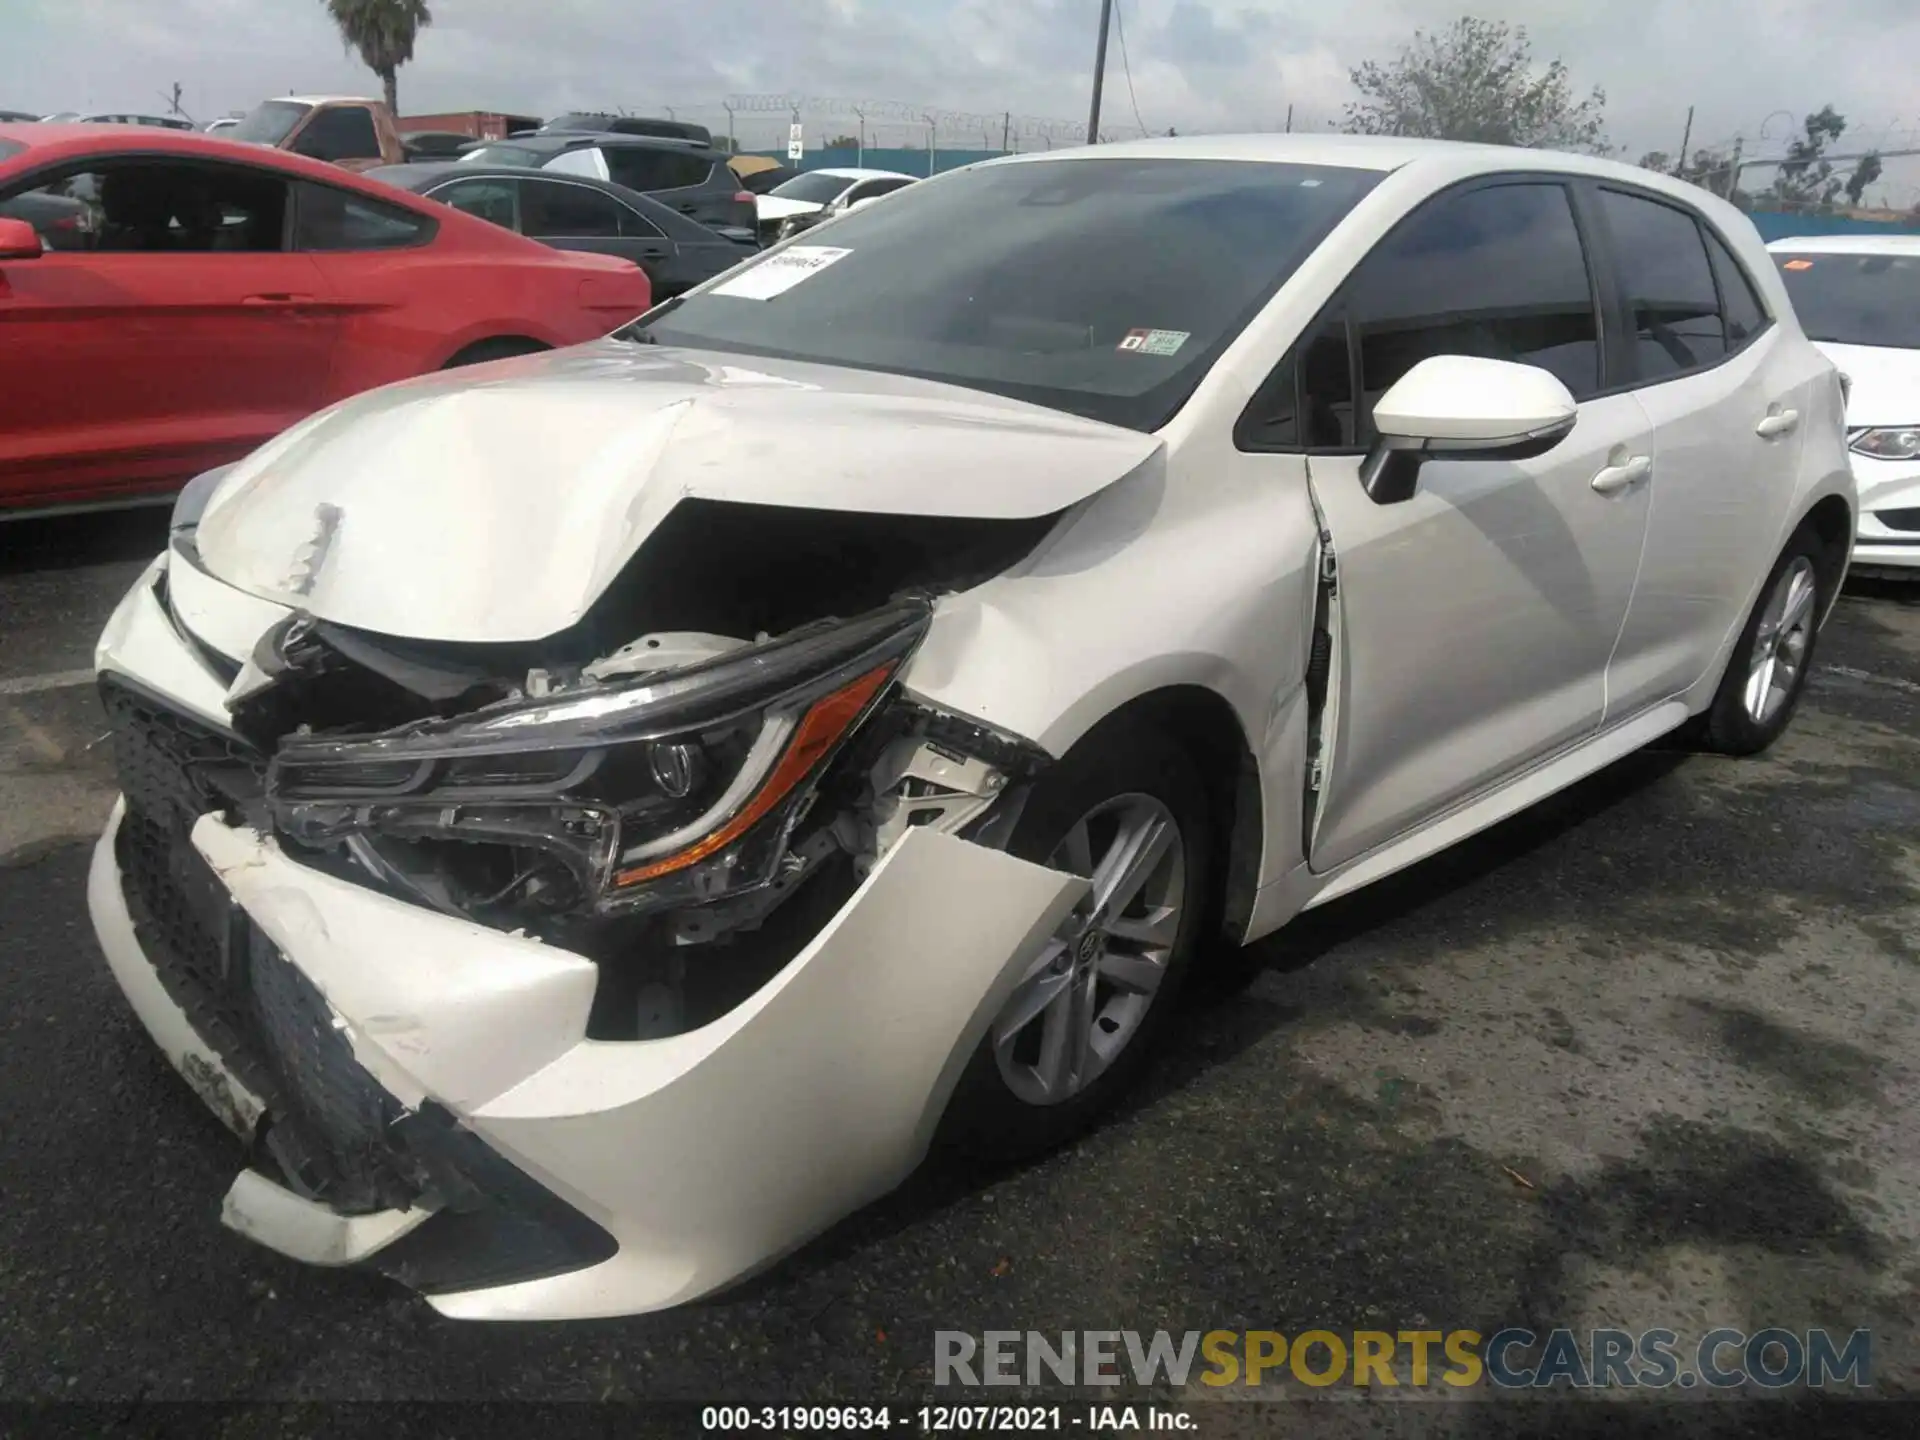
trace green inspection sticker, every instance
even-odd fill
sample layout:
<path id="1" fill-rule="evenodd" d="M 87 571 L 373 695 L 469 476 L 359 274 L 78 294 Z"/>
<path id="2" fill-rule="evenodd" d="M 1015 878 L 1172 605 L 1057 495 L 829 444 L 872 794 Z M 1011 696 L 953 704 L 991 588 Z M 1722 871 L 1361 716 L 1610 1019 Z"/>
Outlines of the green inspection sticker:
<path id="1" fill-rule="evenodd" d="M 1141 328 L 1130 330 L 1117 347 L 1119 351 L 1160 356 L 1171 356 L 1177 353 L 1190 337 L 1190 332 Z"/>

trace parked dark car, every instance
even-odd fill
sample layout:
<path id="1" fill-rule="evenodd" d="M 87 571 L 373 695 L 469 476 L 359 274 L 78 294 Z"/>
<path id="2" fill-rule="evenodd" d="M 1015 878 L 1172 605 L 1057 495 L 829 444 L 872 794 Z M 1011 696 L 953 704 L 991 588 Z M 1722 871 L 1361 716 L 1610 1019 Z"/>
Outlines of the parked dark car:
<path id="1" fill-rule="evenodd" d="M 729 240 L 643 194 L 592 177 L 528 172 L 522 168 L 434 162 L 381 168 L 369 175 L 561 249 L 628 257 L 648 273 L 655 302 L 675 296 L 753 255 L 756 247 Z"/>
<path id="2" fill-rule="evenodd" d="M 686 140 L 705 146 L 712 144 L 713 136 L 708 128 L 697 124 L 675 120 L 591 112 L 574 112 L 557 117 L 541 126 L 538 133 L 575 132 L 603 133 Z"/>
<path id="3" fill-rule="evenodd" d="M 686 141 L 605 133 L 554 132 L 471 145 L 459 156 L 459 163 L 512 168 L 544 169 L 611 182 L 642 193 L 708 227 L 754 234 L 757 225 L 756 198 L 742 186 L 727 163 L 727 156 L 715 148 Z"/>
<path id="4" fill-rule="evenodd" d="M 403 132 L 400 137 L 403 151 L 408 163 L 418 163 L 456 159 L 466 147 L 472 144 L 474 137 L 457 132 L 421 131 L 417 132 Z"/>
<path id="5" fill-rule="evenodd" d="M 0 109 L 0 123 L 34 123 L 39 121 L 40 117 L 36 114 L 12 110 Z"/>

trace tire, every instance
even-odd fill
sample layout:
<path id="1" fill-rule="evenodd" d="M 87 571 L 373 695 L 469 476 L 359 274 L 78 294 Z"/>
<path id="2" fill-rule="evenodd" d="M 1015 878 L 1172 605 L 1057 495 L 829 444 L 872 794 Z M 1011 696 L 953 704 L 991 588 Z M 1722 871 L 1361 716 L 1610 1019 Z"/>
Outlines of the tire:
<path id="1" fill-rule="evenodd" d="M 499 337 L 477 342 L 456 353 L 442 368 L 451 369 L 517 356 L 542 352 L 551 348 L 540 342 L 522 337 Z"/>
<path id="2" fill-rule="evenodd" d="M 1696 749 L 1737 757 L 1757 754 L 1768 748 L 1785 731 L 1803 694 L 1817 645 L 1820 622 L 1832 597 L 1834 574 L 1829 553 L 1813 530 L 1804 527 L 1791 539 L 1768 576 L 1735 645 L 1710 707 L 1694 723 L 1689 736 Z M 1766 658 L 1763 650 L 1774 658 L 1773 682 L 1762 687 L 1756 677 Z M 1803 612 L 1783 619 L 1787 606 Z M 1779 678 L 1783 668 L 1790 672 L 1784 682 Z"/>
<path id="3" fill-rule="evenodd" d="M 1084 1129 L 1138 1079 L 1172 1015 L 1196 948 L 1214 929 L 1211 916 L 1215 838 L 1201 777 L 1187 753 L 1166 734 L 1141 723 L 1119 720 L 1093 733 L 1037 782 L 1007 847 L 1018 858 L 1068 869 L 1069 836 L 1085 820 L 1088 841 L 1072 868 L 1084 873 L 1119 842 L 1120 833 L 1141 816 L 1172 826 L 1175 840 L 1149 869 L 1137 896 L 1119 911 L 1118 923 L 1136 933 L 1126 936 L 1101 934 L 1092 946 L 1078 930 L 1092 906 L 1091 896 L 1042 954 L 1039 965 L 1065 969 L 1048 978 L 1076 995 L 1085 983 L 1084 1026 L 1052 1005 L 1002 1039 L 1016 1004 L 1029 1003 L 1038 965 L 992 1022 L 958 1083 L 942 1124 L 942 1142 L 970 1156 L 994 1160 L 1020 1159 L 1056 1147 Z M 1039 1099 L 1035 1091 L 1048 1060 L 1049 1024 L 1058 1024 L 1072 1038 L 1089 1037 L 1081 1049 L 1092 1078 L 1067 1077 L 1052 1099 Z M 1177 897 L 1178 910 L 1170 944 L 1152 945 L 1140 936 L 1149 909 L 1161 911 Z M 1106 978 L 1110 969 L 1137 978 L 1157 967 L 1159 979 L 1148 994 Z M 1099 1046 L 1117 1046 L 1102 1057 Z"/>

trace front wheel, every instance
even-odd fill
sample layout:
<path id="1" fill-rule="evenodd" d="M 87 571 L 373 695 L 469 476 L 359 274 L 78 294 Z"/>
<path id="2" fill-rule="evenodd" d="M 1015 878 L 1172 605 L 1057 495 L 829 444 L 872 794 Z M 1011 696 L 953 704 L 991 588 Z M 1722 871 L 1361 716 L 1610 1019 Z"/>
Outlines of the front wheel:
<path id="1" fill-rule="evenodd" d="M 1013 855 L 1089 878 L 1092 889 L 1032 960 L 964 1072 L 947 1115 L 946 1135 L 962 1149 L 980 1155 L 1014 1159 L 1054 1147 L 1082 1129 L 1138 1077 L 1166 1023 L 1207 922 L 1213 842 L 1201 778 L 1182 749 L 1157 730 L 1122 722 L 1090 738 L 1039 780 L 1007 848 Z"/>
<path id="2" fill-rule="evenodd" d="M 1832 582 L 1825 550 L 1812 530 L 1802 530 L 1791 540 L 1774 567 L 1735 646 L 1711 706 L 1696 724 L 1694 736 L 1701 749 L 1729 755 L 1753 755 L 1767 749 L 1786 728 L 1804 691 Z"/>

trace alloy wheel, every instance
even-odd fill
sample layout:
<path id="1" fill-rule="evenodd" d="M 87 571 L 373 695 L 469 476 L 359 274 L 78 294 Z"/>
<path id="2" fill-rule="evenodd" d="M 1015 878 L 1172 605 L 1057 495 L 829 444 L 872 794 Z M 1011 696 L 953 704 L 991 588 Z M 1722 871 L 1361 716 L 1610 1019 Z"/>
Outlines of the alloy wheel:
<path id="1" fill-rule="evenodd" d="M 1743 703 L 1750 718 L 1757 724 L 1768 725 L 1792 696 L 1798 684 L 1813 635 L 1818 588 L 1813 563 L 1801 554 L 1781 573 L 1763 609 L 1750 654 L 1748 679 L 1743 691 Z"/>
<path id="2" fill-rule="evenodd" d="M 1069 827 L 1047 864 L 1092 880 L 1091 892 L 1041 951 L 992 1025 L 991 1040 L 1000 1074 L 1017 1097 L 1032 1105 L 1057 1105 L 1082 1093 L 1106 1071 L 1137 1033 L 1163 981 L 1181 930 L 1187 856 L 1178 824 L 1168 807 L 1150 795 L 1133 793 L 1102 802 Z"/>

